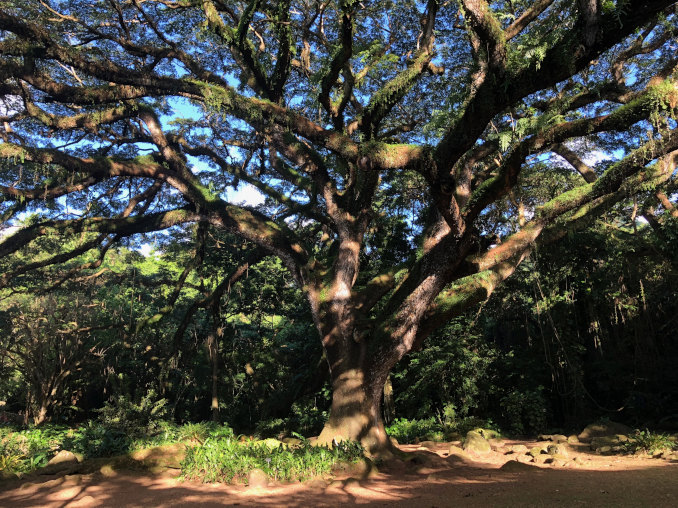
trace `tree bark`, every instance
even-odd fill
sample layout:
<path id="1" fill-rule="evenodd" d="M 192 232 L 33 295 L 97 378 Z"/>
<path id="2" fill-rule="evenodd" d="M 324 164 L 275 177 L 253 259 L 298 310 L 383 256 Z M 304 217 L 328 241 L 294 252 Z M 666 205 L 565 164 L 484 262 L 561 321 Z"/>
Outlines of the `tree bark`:
<path id="1" fill-rule="evenodd" d="M 393 391 L 393 387 L 390 374 L 389 374 L 386 380 L 384 387 L 384 419 L 386 424 L 389 425 L 391 424 L 395 417 L 395 408 Z"/>
<path id="2" fill-rule="evenodd" d="M 215 422 L 219 422 L 219 408 L 218 385 L 218 343 L 216 334 L 213 330 L 207 337 L 207 345 L 209 360 L 211 368 L 211 420 Z"/>
<path id="3" fill-rule="evenodd" d="M 383 389 L 383 381 L 379 378 L 374 378 L 366 369 L 357 367 L 349 369 L 332 378 L 332 401 L 329 418 L 324 427 L 318 439 L 320 444 L 333 444 L 343 441 L 355 441 L 361 443 L 368 454 L 375 456 L 390 456 L 393 448 L 385 431 L 381 408 L 381 393 Z"/>
<path id="4" fill-rule="evenodd" d="M 367 341 L 357 342 L 350 338 L 339 347 L 337 343 L 325 348 L 330 368 L 332 388 L 332 399 L 329 417 L 317 441 L 324 445 L 332 445 L 342 441 L 355 441 L 360 443 L 369 455 L 383 457 L 392 457 L 393 447 L 385 431 L 382 413 L 382 398 L 384 385 L 390 369 L 369 358 Z"/>
<path id="5" fill-rule="evenodd" d="M 42 403 L 37 413 L 34 414 L 33 421 L 35 426 L 38 426 L 42 424 L 46 421 L 48 408 L 46 404 L 47 403 Z"/>

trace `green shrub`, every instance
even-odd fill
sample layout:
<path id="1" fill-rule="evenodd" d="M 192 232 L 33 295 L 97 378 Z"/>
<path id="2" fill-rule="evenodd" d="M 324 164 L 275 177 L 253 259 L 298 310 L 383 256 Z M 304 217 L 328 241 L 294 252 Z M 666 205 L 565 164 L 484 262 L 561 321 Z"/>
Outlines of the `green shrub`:
<path id="1" fill-rule="evenodd" d="M 263 441 L 239 442 L 231 438 L 207 439 L 203 445 L 188 448 L 185 459 L 182 463 L 182 471 L 185 478 L 200 480 L 204 482 L 245 482 L 249 472 L 256 468 L 264 471 L 272 480 L 283 481 L 302 480 L 327 474 L 331 471 L 332 467 L 339 462 L 357 462 L 362 456 L 362 448 L 356 443 L 341 443 L 333 449 L 310 446 L 306 440 L 302 446 L 295 448 L 282 445 L 273 446 Z"/>
<path id="2" fill-rule="evenodd" d="M 14 473 L 24 471 L 26 455 L 28 451 L 25 441 L 20 434 L 10 433 L 6 433 L 0 440 L 0 472 Z"/>
<path id="3" fill-rule="evenodd" d="M 504 417 L 509 430 L 515 435 L 536 434 L 543 431 L 547 425 L 547 402 L 543 394 L 543 387 L 540 386 L 532 390 L 513 390 L 502 398 L 500 404 L 502 408 Z"/>
<path id="4" fill-rule="evenodd" d="M 46 465 L 50 458 L 57 453 L 68 430 L 66 427 L 55 425 L 47 425 L 43 427 L 12 431 L 4 430 L 0 442 L 0 470 L 11 472 L 27 472 Z"/>
<path id="5" fill-rule="evenodd" d="M 478 428 L 490 429 L 499 432 L 498 427 L 490 420 L 473 417 L 466 417 L 452 423 L 442 422 L 432 417 L 428 419 L 416 420 L 410 420 L 403 418 L 396 419 L 391 425 L 386 427 L 386 431 L 389 436 L 393 437 L 400 443 L 412 443 L 417 440 L 444 441 L 457 437 L 456 434 L 464 435 L 470 430 Z"/>
<path id="6" fill-rule="evenodd" d="M 0 473 L 15 473 L 22 472 L 26 470 L 26 461 L 24 456 L 20 454 L 2 451 L 0 454 Z"/>
<path id="7" fill-rule="evenodd" d="M 132 437 L 119 428 L 105 425 L 97 421 L 89 421 L 75 429 L 57 425 L 45 425 L 38 428 L 31 428 L 23 430 L 15 430 L 5 427 L 0 434 L 0 471 L 13 472 L 28 472 L 44 466 L 60 450 L 66 450 L 82 455 L 86 458 L 104 457 L 126 453 L 138 449 L 153 447 L 188 439 L 193 439 L 202 442 L 208 439 L 219 439 L 233 437 L 233 431 L 230 427 L 210 422 L 190 424 L 180 426 L 164 421 L 157 422 L 153 427 L 158 430 L 153 436 L 139 435 Z"/>
<path id="8" fill-rule="evenodd" d="M 646 429 L 642 431 L 638 430 L 630 437 L 630 441 L 625 444 L 625 448 L 628 453 L 645 452 L 651 454 L 664 450 L 673 450 L 678 446 L 677 443 L 672 441 L 668 435 L 652 432 Z"/>
<path id="9" fill-rule="evenodd" d="M 63 448 L 75 453 L 79 453 L 88 458 L 111 456 L 128 452 L 132 449 L 132 438 L 122 430 L 117 428 L 112 428 L 97 422 L 89 421 L 84 425 L 74 430 L 67 435 L 63 442 Z"/>
<path id="10" fill-rule="evenodd" d="M 272 419 L 262 420 L 258 422 L 255 428 L 255 435 L 263 437 L 277 437 L 288 434 L 293 425 L 289 418 L 281 419 L 283 418 Z"/>
<path id="11" fill-rule="evenodd" d="M 177 437 L 181 440 L 194 440 L 203 443 L 209 438 L 216 439 L 229 438 L 234 436 L 233 430 L 230 427 L 213 422 L 201 422 L 199 423 L 192 423 L 186 424 L 178 428 Z"/>
<path id="12" fill-rule="evenodd" d="M 162 427 L 162 422 L 169 418 L 169 410 L 166 399 L 158 397 L 155 391 L 151 389 L 136 403 L 126 396 L 117 395 L 110 398 L 99 411 L 99 422 L 107 427 L 121 431 L 129 435 L 146 435 L 158 432 Z"/>
<path id="13" fill-rule="evenodd" d="M 487 419 L 469 416 L 456 422 L 452 427 L 458 434 L 465 436 L 469 431 L 477 429 L 483 429 L 493 431 L 501 435 L 501 430 L 491 419 Z"/>
<path id="14" fill-rule="evenodd" d="M 291 407 L 291 412 L 290 417 L 261 420 L 257 423 L 255 430 L 255 434 L 262 437 L 278 437 L 292 434 L 294 431 L 304 435 L 318 435 L 321 431 L 328 417 L 328 412 L 319 408 L 312 399 L 303 399 L 294 402 Z"/>
<path id="15" fill-rule="evenodd" d="M 386 427 L 386 431 L 389 436 L 393 437 L 400 443 L 411 443 L 418 439 L 421 440 L 437 440 L 442 441 L 446 430 L 442 424 L 432 417 L 428 419 L 418 420 L 410 420 L 403 418 L 397 418 L 390 426 Z"/>

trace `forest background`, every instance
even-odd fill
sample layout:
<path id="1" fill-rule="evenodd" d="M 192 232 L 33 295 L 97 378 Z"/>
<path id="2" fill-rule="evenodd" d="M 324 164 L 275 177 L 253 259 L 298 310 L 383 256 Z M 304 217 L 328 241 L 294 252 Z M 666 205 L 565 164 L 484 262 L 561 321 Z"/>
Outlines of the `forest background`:
<path id="1" fill-rule="evenodd" d="M 0 8 L 1 182 L 3 236 L 0 240 L 0 389 L 5 419 L 20 413 L 25 424 L 98 422 L 125 431 L 158 432 L 164 422 L 224 421 L 238 432 L 268 436 L 305 435 L 358 440 L 370 451 L 389 450 L 383 424 L 404 438 L 409 418 L 438 435 L 484 425 L 518 435 L 573 428 L 600 417 L 624 421 L 636 427 L 671 428 L 678 419 L 676 257 L 678 226 L 676 163 L 678 159 L 675 2 L 654 1 L 422 2 L 332 2 L 112 1 L 107 2 L 7 1 Z M 254 186 L 266 197 L 261 204 L 236 203 L 230 193 L 246 185 Z"/>

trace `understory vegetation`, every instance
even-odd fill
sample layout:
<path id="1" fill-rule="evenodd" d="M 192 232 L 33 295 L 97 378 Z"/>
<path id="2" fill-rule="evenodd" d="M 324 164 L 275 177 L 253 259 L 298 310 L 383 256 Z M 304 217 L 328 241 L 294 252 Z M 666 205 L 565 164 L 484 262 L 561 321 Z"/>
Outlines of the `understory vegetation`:
<path id="1" fill-rule="evenodd" d="M 195 479 L 207 482 L 247 482 L 248 474 L 254 469 L 259 469 L 274 481 L 299 481 L 329 474 L 333 468 L 341 464 L 351 464 L 363 459 L 363 451 L 359 444 L 352 442 L 342 442 L 331 448 L 314 446 L 301 436 L 290 444 L 273 439 L 258 440 L 252 437 L 235 436 L 230 427 L 211 423 L 195 423 L 178 426 L 167 422 L 156 422 L 157 428 L 155 434 L 136 433 L 130 435 L 114 427 L 91 421 L 75 428 L 54 425 L 22 430 L 9 427 L 0 427 L 0 474 L 28 473 L 45 466 L 61 450 L 67 450 L 75 454 L 81 460 L 121 455 L 144 449 L 179 443 L 186 444 L 185 456 L 181 462 L 182 475 L 188 479 Z"/>
<path id="2" fill-rule="evenodd" d="M 249 279 L 234 286 L 216 321 L 208 314 L 200 315 L 185 338 L 177 343 L 169 326 L 151 326 L 128 338 L 118 329 L 104 329 L 77 340 L 62 333 L 63 342 L 41 342 L 40 335 L 50 328 L 32 329 L 24 326 L 49 307 L 55 328 L 68 298 L 75 298 L 75 319 L 105 322 L 105 316 L 134 314 L 139 321 L 157 312 L 157 305 L 142 289 L 162 277 L 181 253 L 173 239 L 165 247 L 171 254 L 142 257 L 131 250 L 111 254 L 110 271 L 135 273 L 133 286 L 116 276 L 80 288 L 80 293 L 64 292 L 30 304 L 16 295 L 4 309 L 6 330 L 0 382 L 6 400 L 0 416 L 8 421 L 20 414 L 34 425 L 40 404 L 31 394 L 42 390 L 37 380 L 58 376 L 58 361 L 68 350 L 78 346 L 83 355 L 58 388 L 46 415 L 53 424 L 21 432 L 22 447 L 3 443 L 6 467 L 22 471 L 44 465 L 57 446 L 88 457 L 112 455 L 190 435 L 202 443 L 218 429 L 224 432 L 279 438 L 294 434 L 317 436 L 327 418 L 330 399 L 327 371 L 319 346 L 305 338 L 314 331 L 301 297 L 286 279 L 284 269 L 272 261 L 251 271 Z M 562 243 L 558 251 L 540 250 L 485 304 L 482 312 L 455 319 L 432 336 L 427 347 L 408 356 L 390 375 L 392 404 L 384 407 L 388 433 L 400 442 L 450 439 L 478 427 L 497 429 L 510 436 L 533 435 L 552 429 L 575 429 L 602 416 L 640 428 L 675 430 L 677 408 L 676 337 L 670 330 L 678 314 L 672 288 L 678 283 L 678 275 L 646 227 L 635 234 L 621 230 L 610 238 L 596 232 L 609 226 L 602 222 L 583 237 Z M 211 409 L 210 360 L 205 340 L 214 332 L 220 354 L 216 380 L 217 412 Z M 216 417 L 214 427 L 193 423 Z M 568 255 L 568 264 L 553 261 L 565 251 Z M 78 302 L 88 301 L 86 310 Z"/>

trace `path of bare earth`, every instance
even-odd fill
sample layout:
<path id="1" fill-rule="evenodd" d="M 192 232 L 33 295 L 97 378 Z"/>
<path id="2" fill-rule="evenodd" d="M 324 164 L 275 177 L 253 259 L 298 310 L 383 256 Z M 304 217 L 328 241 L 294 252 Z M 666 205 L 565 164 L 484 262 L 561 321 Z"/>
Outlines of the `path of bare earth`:
<path id="1" fill-rule="evenodd" d="M 414 453 L 407 462 L 396 460 L 380 467 L 378 473 L 354 477 L 346 473 L 333 479 L 290 484 L 273 483 L 266 487 L 248 487 L 240 485 L 206 484 L 175 479 L 176 469 L 153 475 L 137 471 L 110 471 L 102 473 L 33 477 L 21 483 L 6 484 L 0 492 L 0 507 L 99 507 L 264 506 L 301 506 L 305 507 L 366 505 L 375 506 L 409 506 L 419 508 L 456 506 L 481 507 L 678 507 L 678 461 L 626 456 L 601 456 L 579 450 L 569 456 L 578 460 L 560 466 L 519 464 L 509 455 L 495 452 L 471 458 L 448 454 L 449 444 L 427 444 L 427 448 L 415 445 L 400 446 L 403 451 Z M 535 443 L 521 442 L 529 447 Z"/>

